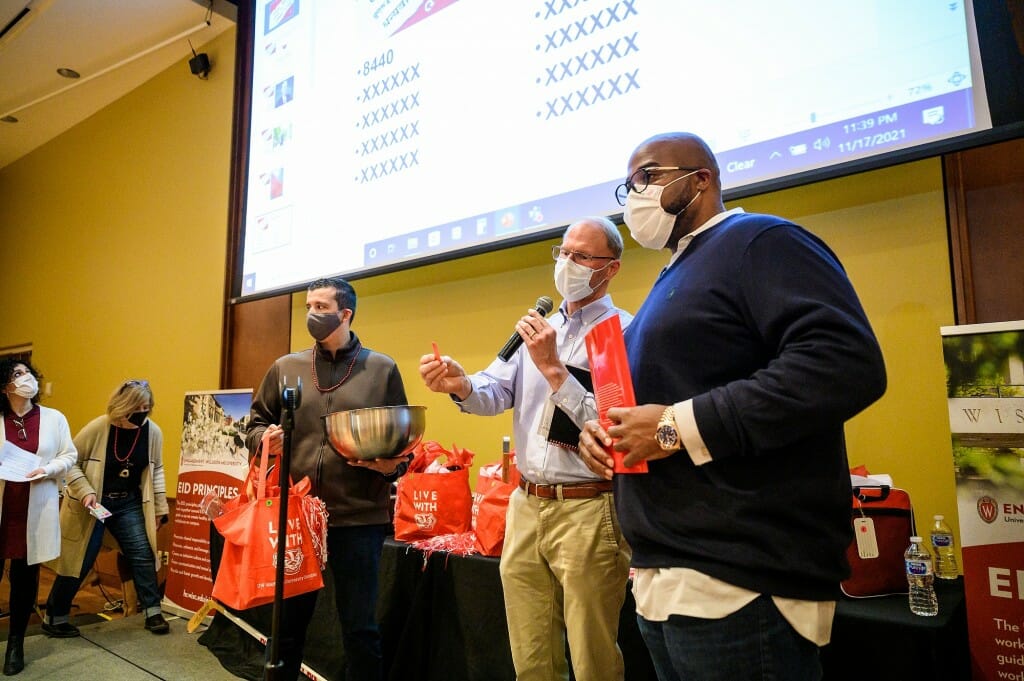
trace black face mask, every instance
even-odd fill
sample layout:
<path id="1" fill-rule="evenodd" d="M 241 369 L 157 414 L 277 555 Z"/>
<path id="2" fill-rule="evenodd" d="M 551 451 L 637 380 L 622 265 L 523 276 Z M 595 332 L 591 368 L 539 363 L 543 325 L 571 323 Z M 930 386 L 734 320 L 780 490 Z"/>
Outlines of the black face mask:
<path id="1" fill-rule="evenodd" d="M 149 415 L 149 411 L 139 411 L 128 415 L 127 420 L 135 426 L 140 427 L 144 424 Z"/>
<path id="2" fill-rule="evenodd" d="M 317 313 L 311 312 L 307 313 L 307 329 L 312 337 L 318 341 L 322 341 L 332 334 L 336 330 L 340 327 L 342 323 L 339 312 L 333 312 Z"/>

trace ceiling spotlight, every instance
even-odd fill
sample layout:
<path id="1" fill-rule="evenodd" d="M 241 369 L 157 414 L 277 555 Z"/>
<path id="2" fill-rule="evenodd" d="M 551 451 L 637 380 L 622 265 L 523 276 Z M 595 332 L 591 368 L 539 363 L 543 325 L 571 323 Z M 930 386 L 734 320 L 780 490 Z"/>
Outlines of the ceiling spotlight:
<path id="1" fill-rule="evenodd" d="M 0 118 L 0 122 L 9 123 L 17 123 L 19 119 L 14 116 L 10 115 L 6 115 Z"/>
<path id="2" fill-rule="evenodd" d="M 62 67 L 57 69 L 57 73 L 63 77 L 71 79 L 75 79 L 80 78 L 80 74 L 76 71 L 69 68 Z"/>

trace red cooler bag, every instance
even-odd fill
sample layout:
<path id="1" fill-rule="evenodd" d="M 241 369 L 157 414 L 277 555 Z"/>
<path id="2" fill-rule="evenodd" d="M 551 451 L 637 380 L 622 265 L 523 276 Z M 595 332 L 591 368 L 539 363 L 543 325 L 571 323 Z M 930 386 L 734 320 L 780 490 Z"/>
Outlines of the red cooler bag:
<path id="1" fill-rule="evenodd" d="M 846 551 L 851 570 L 851 576 L 841 583 L 842 592 L 849 597 L 868 597 L 908 592 L 904 560 L 904 553 L 915 531 L 913 512 L 909 495 L 905 490 L 884 485 L 854 487 L 851 516 L 855 538 Z"/>

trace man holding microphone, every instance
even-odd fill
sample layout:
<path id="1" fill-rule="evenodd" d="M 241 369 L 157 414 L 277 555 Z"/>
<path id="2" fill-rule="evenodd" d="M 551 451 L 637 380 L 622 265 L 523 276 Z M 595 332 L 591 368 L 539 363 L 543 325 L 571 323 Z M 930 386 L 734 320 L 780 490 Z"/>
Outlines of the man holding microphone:
<path id="1" fill-rule="evenodd" d="M 430 391 L 449 394 L 463 412 L 491 416 L 512 408 L 517 459 L 522 487 L 510 497 L 505 540 L 500 567 L 513 661 L 518 681 L 546 681 L 569 678 L 564 641 L 569 643 L 575 677 L 581 681 L 623 679 L 623 657 L 615 639 L 628 575 L 629 549 L 620 532 L 609 483 L 590 471 L 575 452 L 578 436 L 565 434 L 565 423 L 573 433 L 597 412 L 586 369 L 588 363 L 584 335 L 599 322 L 617 314 L 625 327 L 632 316 L 614 306 L 606 290 L 619 269 L 623 243 L 617 227 L 606 218 L 588 217 L 567 228 L 561 245 L 553 247 L 555 284 L 564 301 L 549 320 L 533 309 L 515 324 L 523 344 L 506 358 L 504 352 L 484 370 L 470 375 L 451 357 L 422 356 L 419 371 Z"/>

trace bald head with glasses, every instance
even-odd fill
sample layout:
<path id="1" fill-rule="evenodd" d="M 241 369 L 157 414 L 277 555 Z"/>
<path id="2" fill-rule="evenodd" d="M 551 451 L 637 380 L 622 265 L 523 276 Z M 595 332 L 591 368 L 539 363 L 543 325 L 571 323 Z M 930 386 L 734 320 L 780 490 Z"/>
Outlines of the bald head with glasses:
<path id="1" fill-rule="evenodd" d="M 719 167 L 712 150 L 701 138 L 689 133 L 668 133 L 650 137 L 636 147 L 628 162 L 627 179 L 615 189 L 616 201 L 625 208 L 624 219 L 636 241 L 647 248 L 675 250 L 681 238 L 724 210 Z"/>

